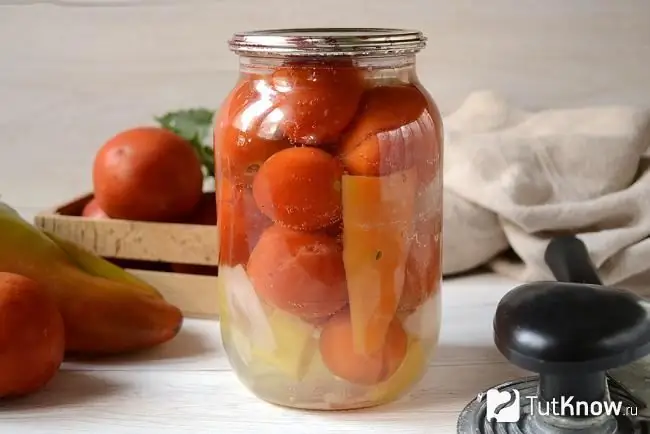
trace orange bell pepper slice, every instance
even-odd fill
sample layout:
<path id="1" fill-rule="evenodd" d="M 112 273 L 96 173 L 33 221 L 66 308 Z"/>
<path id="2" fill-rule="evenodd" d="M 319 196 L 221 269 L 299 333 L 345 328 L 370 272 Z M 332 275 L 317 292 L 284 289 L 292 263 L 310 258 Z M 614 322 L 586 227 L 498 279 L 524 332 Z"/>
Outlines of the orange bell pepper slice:
<path id="1" fill-rule="evenodd" d="M 406 263 L 413 232 L 415 193 L 417 186 L 416 169 L 411 169 L 380 177 L 343 175 L 342 182 L 343 222 L 343 258 L 348 286 L 354 348 L 359 354 L 371 354 L 381 349 L 390 323 L 395 316 L 404 285 Z"/>

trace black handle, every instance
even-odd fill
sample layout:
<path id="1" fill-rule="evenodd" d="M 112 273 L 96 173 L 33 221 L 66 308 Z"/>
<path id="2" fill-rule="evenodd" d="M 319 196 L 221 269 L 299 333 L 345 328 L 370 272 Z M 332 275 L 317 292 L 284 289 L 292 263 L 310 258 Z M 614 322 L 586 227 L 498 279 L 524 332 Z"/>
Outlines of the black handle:
<path id="1" fill-rule="evenodd" d="M 572 397 L 576 401 L 603 401 L 606 393 L 606 371 L 632 362 L 650 353 L 650 308 L 646 302 L 631 292 L 602 286 L 581 241 L 574 237 L 561 237 L 551 241 L 546 252 L 545 259 L 555 276 L 564 282 L 544 282 L 521 285 L 505 295 L 498 305 L 494 319 L 494 340 L 499 351 L 514 364 L 540 375 L 540 399 L 548 401 Z"/>
<path id="2" fill-rule="evenodd" d="M 592 263 L 585 245 L 581 240 L 572 235 L 567 235 L 554 238 L 549 243 L 545 252 L 544 259 L 556 279 L 561 282 L 568 282 L 601 285 L 602 283 L 595 268 Z"/>

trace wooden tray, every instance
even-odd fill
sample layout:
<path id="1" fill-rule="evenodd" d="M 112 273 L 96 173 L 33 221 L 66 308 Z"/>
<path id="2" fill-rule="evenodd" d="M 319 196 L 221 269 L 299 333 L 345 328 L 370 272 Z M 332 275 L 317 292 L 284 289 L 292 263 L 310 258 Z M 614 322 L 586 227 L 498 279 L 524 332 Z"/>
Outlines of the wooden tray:
<path id="1" fill-rule="evenodd" d="M 114 219 L 88 219 L 80 216 L 85 205 L 93 198 L 93 194 L 87 194 L 52 210 L 40 213 L 35 218 L 35 225 L 44 231 L 73 242 L 119 265 L 157 288 L 167 300 L 182 309 L 187 317 L 212 317 L 218 315 L 216 266 L 218 255 L 218 235 L 214 226 L 170 223 L 155 223 Z"/>

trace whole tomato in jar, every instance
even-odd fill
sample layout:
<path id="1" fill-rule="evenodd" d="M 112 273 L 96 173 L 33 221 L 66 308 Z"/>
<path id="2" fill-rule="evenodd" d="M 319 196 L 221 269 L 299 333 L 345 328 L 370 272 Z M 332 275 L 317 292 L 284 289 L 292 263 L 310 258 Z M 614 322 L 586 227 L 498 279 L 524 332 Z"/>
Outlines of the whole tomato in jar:
<path id="1" fill-rule="evenodd" d="M 270 78 L 272 88 L 278 92 L 278 108 L 283 113 L 279 125 L 284 134 L 293 143 L 317 146 L 335 142 L 354 117 L 364 89 L 363 74 L 351 63 L 338 62 L 292 62 L 273 71 Z"/>

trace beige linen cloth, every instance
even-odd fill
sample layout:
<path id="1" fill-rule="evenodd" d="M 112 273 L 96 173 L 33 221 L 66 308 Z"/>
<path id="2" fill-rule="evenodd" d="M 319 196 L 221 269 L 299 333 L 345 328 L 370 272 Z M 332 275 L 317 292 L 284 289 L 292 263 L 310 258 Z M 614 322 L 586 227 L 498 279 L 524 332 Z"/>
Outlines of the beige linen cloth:
<path id="1" fill-rule="evenodd" d="M 485 91 L 471 94 L 457 111 L 445 117 L 443 269 L 445 275 L 470 270 L 481 265 L 487 265 L 497 272 L 524 281 L 554 279 L 542 259 L 551 234 L 561 232 L 575 233 L 586 244 L 592 260 L 605 284 L 625 286 L 630 282 L 644 281 L 647 288 L 650 284 L 650 111 L 622 106 L 608 106 L 528 112 L 512 106 L 497 94 Z M 510 249 L 517 255 L 505 254 Z"/>

